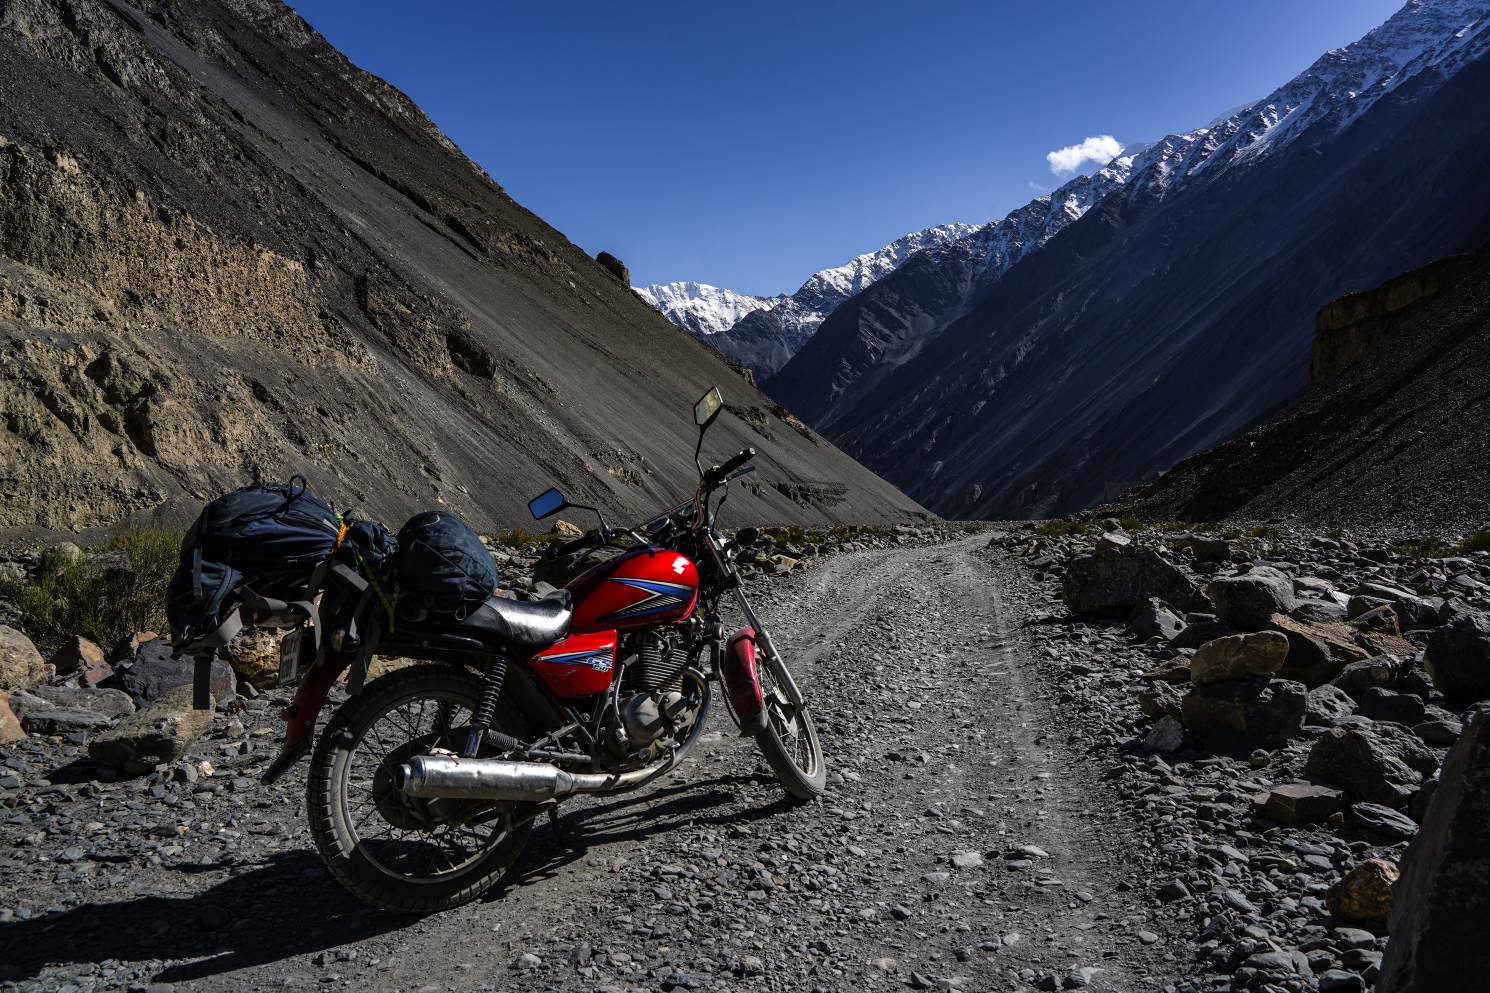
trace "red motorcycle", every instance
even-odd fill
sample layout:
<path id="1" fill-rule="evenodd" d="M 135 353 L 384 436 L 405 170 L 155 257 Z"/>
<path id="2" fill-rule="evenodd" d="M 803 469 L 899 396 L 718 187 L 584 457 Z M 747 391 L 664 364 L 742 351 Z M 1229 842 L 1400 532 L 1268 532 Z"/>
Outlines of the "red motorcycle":
<path id="1" fill-rule="evenodd" d="M 274 780 L 310 747 L 315 720 L 330 687 L 345 670 L 352 693 L 314 744 L 308 778 L 308 808 L 314 842 L 334 876 L 351 892 L 382 909 L 426 913 L 459 905 L 482 894 L 517 860 L 537 817 L 554 812 L 565 797 L 633 791 L 677 768 L 701 737 L 711 712 L 711 684 L 721 682 L 728 711 L 743 734 L 751 735 L 788 794 L 805 801 L 823 792 L 826 772 L 820 744 L 801 690 L 745 595 L 732 558 L 753 537 L 747 528 L 731 541 L 714 527 L 730 482 L 753 470 L 749 448 L 720 465 L 702 468 L 693 498 L 634 528 L 599 527 L 549 553 L 563 556 L 594 548 L 610 555 L 541 600 L 490 599 L 459 622 L 396 625 L 374 634 L 367 586 L 351 563 L 338 562 L 326 571 L 319 608 L 278 602 L 259 605 L 255 624 L 294 627 L 282 655 L 287 679 L 302 659 L 313 659 L 291 706 L 284 750 L 264 778 Z M 695 405 L 696 465 L 706 431 L 724 405 L 714 388 Z M 569 508 L 592 511 L 551 489 L 529 503 L 536 520 Z M 378 656 L 425 660 L 361 685 L 373 650 Z M 727 636 L 720 605 L 727 595 L 736 601 L 746 624 Z M 312 634 L 328 644 L 316 653 L 307 649 Z"/>

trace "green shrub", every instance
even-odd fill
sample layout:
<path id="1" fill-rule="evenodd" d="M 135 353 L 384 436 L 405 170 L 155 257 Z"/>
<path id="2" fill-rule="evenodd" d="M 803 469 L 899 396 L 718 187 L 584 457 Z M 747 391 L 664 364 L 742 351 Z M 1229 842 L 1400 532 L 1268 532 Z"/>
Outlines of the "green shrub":
<path id="1" fill-rule="evenodd" d="M 81 635 L 106 647 L 140 630 L 166 630 L 165 596 L 167 587 L 177 565 L 182 532 L 137 526 L 124 526 L 94 548 L 94 552 L 124 551 L 128 557 L 129 569 L 109 569 L 106 564 L 86 557 L 70 564 L 51 551 L 43 557 L 38 580 L 8 583 L 0 588 L 0 595 L 12 601 L 20 611 L 22 629 L 49 656 L 70 636 Z"/>
<path id="2" fill-rule="evenodd" d="M 1490 531 L 1476 531 L 1451 544 L 1436 536 L 1429 536 L 1412 539 L 1392 546 L 1391 551 L 1399 556 L 1415 558 L 1445 558 L 1463 555 L 1478 551 L 1490 551 Z"/>
<path id="3" fill-rule="evenodd" d="M 1395 554 L 1403 557 L 1416 558 L 1428 558 L 1445 557 L 1453 552 L 1441 537 L 1433 536 L 1424 536 L 1399 543 L 1391 547 L 1391 551 Z"/>
<path id="4" fill-rule="evenodd" d="M 1086 524 L 1070 519 L 1054 519 L 1041 522 L 1033 527 L 1034 533 L 1051 538 L 1059 538 L 1086 532 Z"/>
<path id="5" fill-rule="evenodd" d="M 520 528 L 515 528 L 495 532 L 488 537 L 494 545 L 521 549 L 548 545 L 563 538 L 561 534 L 552 530 L 537 534 L 530 533 Z"/>
<path id="6" fill-rule="evenodd" d="M 1454 554 L 1466 554 L 1478 551 L 1490 552 L 1490 531 L 1483 530 L 1474 532 L 1464 538 L 1455 545 Z"/>

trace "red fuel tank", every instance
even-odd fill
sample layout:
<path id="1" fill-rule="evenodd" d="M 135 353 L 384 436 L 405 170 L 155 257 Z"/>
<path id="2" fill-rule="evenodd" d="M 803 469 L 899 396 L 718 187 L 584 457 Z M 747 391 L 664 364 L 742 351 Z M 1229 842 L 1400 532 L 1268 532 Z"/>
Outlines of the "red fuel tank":
<path id="1" fill-rule="evenodd" d="M 687 618 L 696 606 L 699 584 L 698 569 L 690 559 L 674 551 L 654 546 L 632 550 L 598 565 L 567 584 L 575 603 L 571 632 L 588 632 L 645 627 L 676 622 Z"/>

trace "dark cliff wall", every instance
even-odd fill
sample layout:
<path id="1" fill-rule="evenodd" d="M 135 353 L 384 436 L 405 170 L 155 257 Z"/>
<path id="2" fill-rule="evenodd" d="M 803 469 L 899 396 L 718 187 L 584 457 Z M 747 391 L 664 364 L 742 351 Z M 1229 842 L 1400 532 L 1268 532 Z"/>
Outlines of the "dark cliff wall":
<path id="1" fill-rule="evenodd" d="M 1332 378 L 1371 349 L 1388 345 L 1392 330 L 1401 326 L 1404 311 L 1437 295 L 1474 270 L 1476 263 L 1475 254 L 1445 258 L 1397 276 L 1372 289 L 1348 295 L 1323 306 L 1316 317 L 1316 331 L 1311 354 L 1309 380 L 1312 387 Z"/>

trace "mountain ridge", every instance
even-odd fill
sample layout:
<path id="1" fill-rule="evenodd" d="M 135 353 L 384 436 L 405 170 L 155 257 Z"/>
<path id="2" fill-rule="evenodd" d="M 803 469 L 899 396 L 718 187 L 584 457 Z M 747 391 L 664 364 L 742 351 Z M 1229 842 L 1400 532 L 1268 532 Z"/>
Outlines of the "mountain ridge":
<path id="1" fill-rule="evenodd" d="M 696 283 L 669 283 L 637 288 L 637 292 L 672 321 L 705 341 L 732 361 L 751 370 L 759 381 L 788 360 L 841 303 L 897 269 L 917 253 L 959 239 L 974 230 L 973 224 L 949 223 L 911 232 L 875 250 L 861 254 L 840 265 L 814 272 L 794 293 L 762 298 Z M 685 287 L 701 287 L 696 304 L 677 300 Z M 739 302 L 758 301 L 760 305 L 740 312 Z"/>
<path id="2" fill-rule="evenodd" d="M 1164 138 L 1097 171 L 1092 205 L 1071 219 L 1052 214 L 1057 230 L 1006 266 L 967 239 L 922 255 L 841 307 L 792 361 L 763 385 L 782 404 L 946 514 L 999 516 L 1064 512 L 1099 498 L 1249 424 L 1301 387 L 1308 333 L 1298 328 L 1257 343 L 1255 359 L 1237 353 L 1235 343 L 1214 346 L 1234 367 L 1223 370 L 1182 341 L 1208 307 L 1231 306 L 1271 257 L 1294 251 L 1290 239 L 1311 238 L 1341 262 L 1356 256 L 1364 280 L 1469 246 L 1483 232 L 1472 165 L 1483 156 L 1478 123 L 1434 97 L 1458 79 L 1466 108 L 1482 97 L 1478 72 L 1490 40 L 1484 3 L 1414 3 L 1353 45 L 1321 57 L 1299 77 L 1217 125 Z M 1198 419 L 1183 431 L 1167 424 L 1160 408 L 1143 416 L 1137 443 L 1105 436 L 1099 424 L 1077 428 L 1073 407 L 1110 400 L 1072 391 L 1072 382 L 1103 379 L 1083 367 L 1104 351 L 1122 368 L 1147 361 L 1108 341 L 1129 325 L 1117 301 L 1160 293 L 1163 280 L 1172 278 L 1170 311 L 1154 296 L 1154 319 L 1167 336 L 1144 347 L 1186 349 L 1221 378 L 1254 382 L 1258 396 L 1222 409 L 1180 404 Z M 1357 195 L 1383 172 L 1401 167 L 1387 153 L 1371 158 L 1372 142 L 1387 142 L 1431 102 L 1442 136 L 1415 132 L 1400 189 L 1381 188 L 1375 201 Z M 1327 231 L 1356 229 L 1361 212 L 1380 215 L 1400 233 L 1420 231 L 1421 244 L 1366 229 L 1360 237 L 1381 247 L 1377 258 L 1330 239 Z M 1344 290 L 1341 273 L 1325 274 L 1303 258 L 1304 278 L 1280 271 L 1277 279 L 1296 282 L 1314 308 Z M 1167 216 L 1148 242 L 1135 235 L 1127 257 L 1109 251 L 1118 229 L 1133 230 L 1156 212 Z M 1291 225 L 1286 212 L 1328 202 L 1341 213 L 1313 215 L 1326 235 Z M 1178 257 L 1179 247 L 1228 257 L 1233 266 L 1187 284 L 1180 271 L 1199 279 L 1206 260 Z M 1043 392 L 1033 396 L 1010 377 L 1029 375 L 1031 349 L 1039 349 Z M 1065 402 L 1039 426 L 1029 422 L 1019 402 L 1048 406 L 1054 395 Z M 997 427 L 978 432 L 968 424 L 984 411 L 1007 415 Z M 1433 159 L 1450 144 L 1466 158 L 1458 171 Z M 1029 446 L 1038 438 L 1061 449 L 1064 468 Z M 1231 251 L 1226 243 L 1244 238 L 1256 249 L 1250 258 Z M 1386 205 L 1416 203 L 1416 220 Z M 1102 479 L 1079 478 L 1099 464 L 1109 465 Z M 1125 452 L 1144 451 L 1143 458 L 1114 457 L 1103 445 Z M 1259 360 L 1273 379 L 1243 370 Z M 1039 198 L 999 224 L 1029 215 Z M 1153 335 L 1135 327 L 1132 349 Z M 1133 396 L 1130 416 L 1152 400 Z M 1201 209 L 1213 189 L 1218 210 Z M 1428 175 L 1442 179 L 1442 189 L 1428 188 Z M 1259 296 L 1255 302 L 1265 314 L 1273 303 Z M 1106 327 L 1089 319 L 1100 310 Z M 1256 184 L 1251 203 L 1243 191 Z"/>

